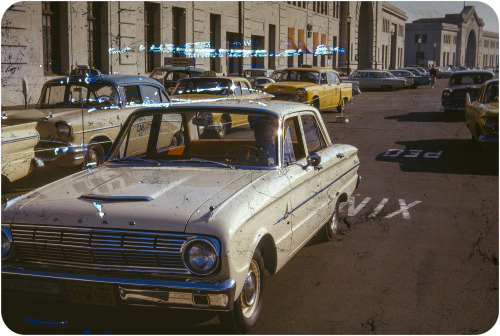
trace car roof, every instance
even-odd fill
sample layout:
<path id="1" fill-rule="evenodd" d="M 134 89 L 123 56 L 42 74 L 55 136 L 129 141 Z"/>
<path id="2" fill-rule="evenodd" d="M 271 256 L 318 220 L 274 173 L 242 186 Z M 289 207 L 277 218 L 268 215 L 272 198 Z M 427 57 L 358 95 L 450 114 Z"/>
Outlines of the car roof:
<path id="1" fill-rule="evenodd" d="M 333 69 L 322 68 L 314 67 L 288 67 L 290 68 L 286 68 L 283 70 L 280 71 L 294 70 L 305 71 L 309 71 L 326 72 L 324 71 L 333 72 L 338 72 Z"/>
<path id="2" fill-rule="evenodd" d="M 191 67 L 177 66 L 165 66 L 161 67 L 158 67 L 153 70 L 173 71 L 186 71 L 197 72 L 202 73 L 207 71 L 207 70 L 200 68 Z"/>
<path id="3" fill-rule="evenodd" d="M 205 102 L 201 101 L 193 103 L 185 103 L 171 104 L 170 106 L 162 109 L 173 111 L 186 110 L 220 110 L 225 109 L 234 111 L 232 112 L 233 114 L 237 110 L 241 112 L 268 113 L 281 117 L 292 113 L 304 111 L 314 111 L 314 108 L 308 105 L 302 103 L 282 101 L 274 101 L 270 100 L 262 101 L 257 101 L 241 99 L 222 99 L 220 100 L 213 100 Z M 159 108 L 145 108 L 137 111 L 146 111 Z"/>
<path id="4" fill-rule="evenodd" d="M 84 82 L 89 83 L 104 83 L 116 85 L 143 84 L 153 84 L 157 86 L 161 86 L 158 81 L 149 77 L 144 76 L 130 75 L 109 75 L 103 74 L 99 76 L 73 76 L 61 77 L 55 78 L 46 82 L 47 83 L 58 83 L 62 82 L 73 83 L 80 83 Z"/>
<path id="5" fill-rule="evenodd" d="M 491 71 L 487 70 L 459 70 L 461 71 L 457 71 L 453 72 L 452 76 L 454 76 L 464 74 L 490 74 L 494 75 L 495 74 Z"/>

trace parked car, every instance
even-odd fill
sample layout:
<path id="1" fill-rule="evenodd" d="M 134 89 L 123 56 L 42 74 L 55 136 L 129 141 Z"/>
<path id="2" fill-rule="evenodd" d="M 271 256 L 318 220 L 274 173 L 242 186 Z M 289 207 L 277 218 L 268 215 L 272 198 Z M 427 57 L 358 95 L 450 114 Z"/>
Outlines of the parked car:
<path id="1" fill-rule="evenodd" d="M 243 72 L 243 74 L 245 78 L 258 77 L 270 77 L 273 73 L 276 70 L 272 69 L 265 69 L 257 68 L 254 68 L 250 69 L 245 69 Z"/>
<path id="2" fill-rule="evenodd" d="M 415 77 L 410 71 L 404 70 L 388 70 L 391 74 L 397 78 L 402 78 L 406 80 L 406 87 L 409 88 L 416 88 L 417 86 L 414 82 L 414 77 Z"/>
<path id="3" fill-rule="evenodd" d="M 176 86 L 171 96 L 173 103 L 186 103 L 207 100 L 237 99 L 256 100 L 270 100 L 273 96 L 265 92 L 253 90 L 250 83 L 247 79 L 240 77 L 222 77 L 205 76 L 197 78 L 192 78 L 180 80 Z M 238 124 L 242 122 L 247 122 L 244 116 L 236 114 L 231 115 L 226 114 L 222 115 L 215 115 L 211 127 L 210 132 L 204 133 L 208 137 L 222 138 L 230 132 L 234 124 Z"/>
<path id="4" fill-rule="evenodd" d="M 359 87 L 362 89 L 381 89 L 387 91 L 398 88 L 405 88 L 407 84 L 405 79 L 399 78 L 394 77 L 391 73 L 387 71 L 377 70 L 356 70 L 350 78 L 351 80 L 355 80 L 359 82 Z"/>
<path id="5" fill-rule="evenodd" d="M 265 91 L 265 89 L 269 84 L 274 83 L 276 81 L 268 77 L 250 77 L 248 78 L 247 78 L 250 83 L 252 88 L 255 89 L 263 91 Z"/>
<path id="6" fill-rule="evenodd" d="M 409 71 L 414 74 L 415 77 L 413 78 L 414 82 L 417 86 L 424 85 L 430 85 L 431 81 L 430 75 L 426 73 L 425 74 L 419 71 L 418 69 L 414 68 L 404 68 L 399 70 L 404 70 Z"/>
<path id="7" fill-rule="evenodd" d="M 36 166 L 39 166 L 43 163 L 35 157 L 35 147 L 39 141 L 39 135 L 36 129 L 37 122 L 32 122 L 10 126 L 2 126 L 1 131 L 1 163 L 2 189 L 11 183 L 29 175 L 33 171 Z"/>
<path id="8" fill-rule="evenodd" d="M 277 82 L 278 81 L 279 81 L 281 76 L 282 70 L 275 70 L 269 77 Z"/>
<path id="9" fill-rule="evenodd" d="M 498 120 L 499 122 L 498 107 L 499 102 L 498 99 L 499 92 L 498 87 L 499 79 L 491 79 L 482 84 L 482 85 L 476 100 L 472 101 L 469 93 L 466 93 L 466 105 L 465 112 L 466 124 L 471 132 L 473 141 L 480 143 L 485 143 L 489 142 L 498 143 Z"/>
<path id="10" fill-rule="evenodd" d="M 453 71 L 452 70 L 450 67 L 440 67 L 436 68 L 437 72 L 437 76 L 436 77 L 441 79 L 444 78 L 449 78 L 451 75 Z"/>
<path id="11" fill-rule="evenodd" d="M 165 88 L 167 92 L 176 85 L 177 81 L 184 78 L 200 77 L 202 73 L 206 72 L 206 70 L 200 68 L 180 66 L 165 66 L 157 68 L 151 73 L 150 77 L 160 82 Z"/>
<path id="12" fill-rule="evenodd" d="M 334 107 L 340 112 L 344 111 L 347 103 L 352 100 L 352 84 L 342 82 L 336 71 L 322 68 L 302 67 L 288 68 L 283 71 L 279 81 L 269 85 L 265 91 L 275 96 L 273 99 L 279 100 L 300 102 L 310 104 L 318 109 L 324 109 Z"/>
<path id="13" fill-rule="evenodd" d="M 52 79 L 44 84 L 36 109 L 9 111 L 2 121 L 2 125 L 13 125 L 31 122 L 37 122 L 37 130 L 41 138 L 35 149 L 39 157 L 46 162 L 50 162 L 60 167 L 75 167 L 90 162 L 102 163 L 121 126 L 125 121 L 129 114 L 139 107 L 164 105 L 170 102 L 168 95 L 162 85 L 157 81 L 149 77 L 130 75 L 105 75 L 96 70 L 78 69 L 69 76 Z"/>
<path id="14" fill-rule="evenodd" d="M 468 93 L 471 101 L 475 101 L 478 96 L 482 84 L 487 81 L 494 78 L 494 73 L 490 71 L 480 70 L 464 70 L 454 72 L 449 78 L 447 87 L 443 90 L 441 102 L 441 110 L 447 115 L 454 113 L 464 113 L 466 102 L 466 94 Z"/>
<path id="15" fill-rule="evenodd" d="M 246 332 L 254 325 L 262 311 L 266 273 L 275 274 L 319 231 L 326 241 L 333 238 L 338 228 L 339 202 L 346 202 L 358 185 L 359 151 L 353 146 L 332 143 L 318 110 L 302 103 L 227 101 L 172 105 L 167 108 L 150 108 L 138 110 L 129 117 L 112 147 L 109 159 L 102 165 L 75 174 L 35 190 L 8 203 L 2 210 L 2 299 L 20 300 L 23 296 L 44 295 L 46 305 L 56 299 L 79 303 L 118 307 L 137 305 L 217 311 L 222 322 L 235 327 L 237 331 Z M 232 137 L 218 140 L 200 138 L 201 129 L 206 126 L 205 114 L 242 114 L 249 120 Z"/>

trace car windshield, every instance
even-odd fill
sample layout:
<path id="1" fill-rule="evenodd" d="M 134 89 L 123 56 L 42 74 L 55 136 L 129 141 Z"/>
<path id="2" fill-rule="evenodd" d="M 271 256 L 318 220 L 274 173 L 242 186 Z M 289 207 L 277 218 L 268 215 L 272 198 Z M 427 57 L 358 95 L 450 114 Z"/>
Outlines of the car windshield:
<path id="1" fill-rule="evenodd" d="M 193 78 L 181 80 L 178 82 L 173 92 L 173 95 L 194 94 L 225 95 L 229 95 L 229 91 L 235 89 L 231 80 L 224 78 L 205 78 L 202 77 L 198 78 Z"/>
<path id="2" fill-rule="evenodd" d="M 159 80 L 163 79 L 169 81 L 175 81 L 175 82 L 181 79 L 187 78 L 200 77 L 200 72 L 187 70 L 180 70 L 160 69 L 155 69 L 151 75 L 150 77 Z"/>
<path id="3" fill-rule="evenodd" d="M 282 76 L 280 77 L 280 81 L 291 81 L 304 82 L 319 83 L 319 74 L 318 72 L 299 70 L 286 70 L 282 72 Z"/>
<path id="4" fill-rule="evenodd" d="M 134 115 L 124 129 L 123 136 L 119 138 L 108 162 L 112 164 L 167 165 L 208 165 L 228 169 L 251 167 L 275 167 L 277 163 L 277 152 L 278 118 L 271 114 L 248 114 L 230 110 L 201 110 L 197 111 L 190 109 L 188 113 L 162 110 L 154 110 Z"/>
<path id="5" fill-rule="evenodd" d="M 498 82 L 488 85 L 488 86 L 486 89 L 486 98 L 485 103 L 492 103 L 497 102 L 498 104 L 498 97 L 499 91 L 498 86 Z"/>
<path id="6" fill-rule="evenodd" d="M 89 108 L 92 107 L 100 107 L 104 106 L 111 107 L 118 107 L 120 104 L 120 97 L 116 88 L 112 85 L 101 83 L 92 83 L 88 84 L 59 82 L 45 85 L 38 105 L 39 108 L 46 108 L 69 107 L 81 106 Z"/>
<path id="7" fill-rule="evenodd" d="M 493 78 L 493 74 L 485 73 L 467 73 L 463 74 L 456 74 L 451 76 L 449 82 L 450 85 L 456 85 L 477 84 L 481 84 L 486 81 Z"/>

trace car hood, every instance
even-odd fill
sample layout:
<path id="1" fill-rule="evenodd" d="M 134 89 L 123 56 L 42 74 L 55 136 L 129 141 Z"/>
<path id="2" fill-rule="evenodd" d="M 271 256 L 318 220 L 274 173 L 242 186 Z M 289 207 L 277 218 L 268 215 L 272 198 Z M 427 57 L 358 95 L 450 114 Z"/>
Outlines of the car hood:
<path id="1" fill-rule="evenodd" d="M 220 168 L 180 167 L 118 167 L 100 166 L 90 171 L 83 171 L 38 189 L 5 206 L 2 215 L 2 223 L 52 225 L 74 227 L 89 227 L 177 232 L 184 232 L 191 216 L 196 212 L 197 214 L 208 213 L 230 197 L 236 192 L 267 172 L 265 171 L 233 170 Z"/>
<path id="2" fill-rule="evenodd" d="M 37 109 L 18 110 L 12 111 L 6 111 L 6 117 L 2 121 L 2 125 L 10 125 L 22 123 L 30 121 L 38 121 L 49 120 L 53 119 L 58 120 L 63 119 L 67 115 L 73 115 L 76 113 L 81 113 L 81 108 L 69 108 L 59 108 Z M 88 108 L 83 111 L 87 112 Z"/>
<path id="3" fill-rule="evenodd" d="M 289 88 L 295 89 L 299 87 L 308 88 L 313 87 L 317 87 L 319 84 L 305 82 L 287 81 L 281 81 L 276 83 L 272 83 L 265 89 L 270 90 L 279 90 L 280 88 L 287 89 L 291 89 Z"/>

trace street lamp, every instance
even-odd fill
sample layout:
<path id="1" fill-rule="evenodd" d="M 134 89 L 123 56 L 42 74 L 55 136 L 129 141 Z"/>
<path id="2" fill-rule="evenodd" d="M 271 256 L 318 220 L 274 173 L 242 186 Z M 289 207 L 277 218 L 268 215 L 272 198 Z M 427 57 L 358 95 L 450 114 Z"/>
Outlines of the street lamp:
<path id="1" fill-rule="evenodd" d="M 347 73 L 349 77 L 350 75 L 350 27 L 352 18 L 350 14 L 349 14 L 346 19 L 347 27 Z M 349 122 L 348 118 L 344 115 L 344 108 L 342 108 L 341 111 L 341 115 L 336 117 L 336 122 L 343 123 L 347 123 Z M 343 104 L 343 102 L 340 103 Z"/>
<path id="2" fill-rule="evenodd" d="M 352 18 L 349 14 L 346 19 L 347 25 L 347 70 L 348 76 L 350 73 L 350 27 Z"/>
<path id="3" fill-rule="evenodd" d="M 419 37 L 417 41 L 418 43 L 418 49 L 417 53 L 416 62 L 417 64 L 415 65 L 419 66 L 420 64 L 420 46 L 422 41 L 420 37 Z"/>

